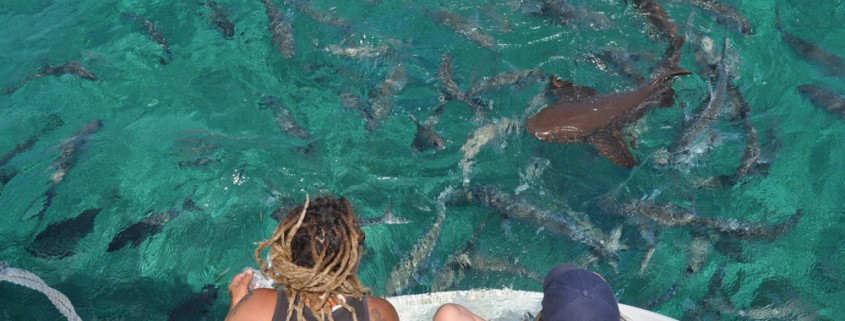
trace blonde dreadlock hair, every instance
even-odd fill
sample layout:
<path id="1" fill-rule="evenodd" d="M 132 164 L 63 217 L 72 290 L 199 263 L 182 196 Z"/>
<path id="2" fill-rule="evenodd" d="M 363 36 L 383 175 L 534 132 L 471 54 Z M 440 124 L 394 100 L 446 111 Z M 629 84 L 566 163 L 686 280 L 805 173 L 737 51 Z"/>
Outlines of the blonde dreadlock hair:
<path id="1" fill-rule="evenodd" d="M 311 205 L 307 195 L 305 203 L 289 211 L 281 221 L 269 240 L 261 242 L 254 253 L 259 266 L 264 274 L 276 282 L 276 287 L 283 287 L 288 300 L 288 307 L 286 321 L 290 321 L 295 310 L 297 321 L 304 321 L 303 308 L 307 306 L 320 321 L 334 321 L 329 306 L 340 305 L 351 313 L 354 321 L 358 321 L 355 309 L 337 296 L 345 294 L 360 300 L 370 290 L 363 287 L 355 273 L 360 254 L 359 245 L 364 240 L 364 234 L 358 225 L 350 204 L 345 198 L 334 199 L 330 196 L 316 198 Z M 268 262 L 261 261 L 261 250 L 270 247 Z"/>

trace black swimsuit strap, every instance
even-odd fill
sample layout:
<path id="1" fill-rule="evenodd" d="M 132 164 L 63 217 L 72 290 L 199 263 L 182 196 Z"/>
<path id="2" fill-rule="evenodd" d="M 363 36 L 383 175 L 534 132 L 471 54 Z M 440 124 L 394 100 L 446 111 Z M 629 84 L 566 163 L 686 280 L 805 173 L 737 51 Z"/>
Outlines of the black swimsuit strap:
<path id="1" fill-rule="evenodd" d="M 277 292 L 277 298 L 272 321 L 285 321 L 288 311 L 288 304 L 289 302 L 284 291 L 280 289 Z M 347 304 L 353 307 L 357 316 L 358 321 L 369 321 L 369 313 L 367 300 L 368 296 L 365 294 L 361 301 L 351 297 L 346 298 Z M 352 313 L 342 308 L 341 308 L 332 312 L 334 321 L 353 321 Z M 303 315 L 306 321 L 319 321 L 308 308 L 303 308 Z M 291 318 L 296 321 L 296 317 L 295 315 Z"/>

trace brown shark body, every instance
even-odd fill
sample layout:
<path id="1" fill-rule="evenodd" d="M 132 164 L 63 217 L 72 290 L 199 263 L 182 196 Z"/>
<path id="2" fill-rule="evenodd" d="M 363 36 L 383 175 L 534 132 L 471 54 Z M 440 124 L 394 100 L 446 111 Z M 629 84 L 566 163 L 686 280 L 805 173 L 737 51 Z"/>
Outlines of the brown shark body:
<path id="1" fill-rule="evenodd" d="M 643 117 L 653 105 L 672 106 L 673 92 L 670 85 L 673 76 L 689 74 L 687 70 L 676 67 L 659 75 L 650 82 L 639 87 L 632 91 L 600 95 L 592 88 L 575 86 L 568 82 L 552 79 L 550 84 L 561 98 L 560 102 L 546 107 L 528 119 L 526 126 L 528 132 L 540 140 L 562 144 L 579 143 L 588 143 L 596 147 L 600 154 L 619 166 L 626 168 L 633 168 L 637 163 L 621 136 L 621 130 L 629 124 Z"/>

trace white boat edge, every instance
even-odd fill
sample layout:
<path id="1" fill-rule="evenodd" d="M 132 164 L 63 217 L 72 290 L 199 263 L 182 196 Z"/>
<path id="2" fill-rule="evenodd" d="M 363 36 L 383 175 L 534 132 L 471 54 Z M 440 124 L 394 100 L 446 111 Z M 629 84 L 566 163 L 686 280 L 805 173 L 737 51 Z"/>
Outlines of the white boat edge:
<path id="1" fill-rule="evenodd" d="M 543 293 L 539 292 L 504 289 L 479 289 L 475 290 L 451 291 L 397 296 L 385 298 L 394 305 L 401 321 L 430 321 L 439 306 L 446 303 L 454 303 L 463 305 L 487 321 L 521 321 L 526 312 L 536 315 L 540 310 Z M 621 314 L 627 321 L 678 321 L 676 319 L 643 309 L 623 304 L 619 304 Z"/>

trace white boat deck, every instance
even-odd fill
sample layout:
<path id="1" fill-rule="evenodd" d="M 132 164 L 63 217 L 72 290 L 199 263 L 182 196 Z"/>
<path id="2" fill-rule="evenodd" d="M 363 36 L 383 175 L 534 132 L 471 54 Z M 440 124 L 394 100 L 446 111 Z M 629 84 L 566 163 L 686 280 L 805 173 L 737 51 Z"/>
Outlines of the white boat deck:
<path id="1" fill-rule="evenodd" d="M 397 310 L 401 321 L 430 321 L 439 306 L 446 303 L 455 303 L 463 305 L 487 321 L 518 321 L 522 320 L 527 311 L 535 316 L 541 307 L 542 293 L 537 292 L 501 289 L 481 289 L 483 290 L 453 291 L 390 297 L 385 298 L 392 303 Z M 628 305 L 620 304 L 620 312 L 628 321 L 678 321 L 669 317 Z"/>

